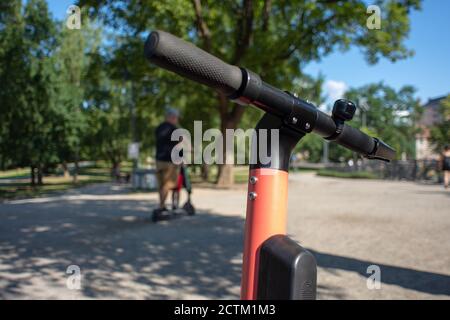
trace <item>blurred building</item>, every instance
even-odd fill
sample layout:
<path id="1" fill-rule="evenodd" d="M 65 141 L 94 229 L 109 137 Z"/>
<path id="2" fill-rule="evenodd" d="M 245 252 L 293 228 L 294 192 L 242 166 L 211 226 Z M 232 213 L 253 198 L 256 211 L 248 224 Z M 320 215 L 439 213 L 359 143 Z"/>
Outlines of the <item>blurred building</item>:
<path id="1" fill-rule="evenodd" d="M 440 105 L 446 96 L 442 96 L 434 99 L 429 99 L 427 103 L 423 107 L 423 112 L 421 118 L 418 123 L 418 125 L 421 130 L 416 136 L 416 159 L 420 160 L 431 159 L 439 159 L 439 154 L 434 151 L 430 143 L 430 128 L 442 120 L 439 111 Z"/>

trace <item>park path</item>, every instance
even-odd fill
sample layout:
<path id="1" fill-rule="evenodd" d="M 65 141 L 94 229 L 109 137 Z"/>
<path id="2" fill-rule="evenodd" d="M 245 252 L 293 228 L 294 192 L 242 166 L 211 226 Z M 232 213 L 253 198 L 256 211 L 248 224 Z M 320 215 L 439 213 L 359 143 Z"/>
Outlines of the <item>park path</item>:
<path id="1" fill-rule="evenodd" d="M 123 185 L 98 184 L 42 198 L 9 201 L 0 204 L 0 298 L 13 299 L 33 298 L 38 299 L 95 299 L 116 298 L 131 299 L 238 298 L 246 194 L 244 185 L 231 190 L 194 189 L 193 200 L 199 211 L 198 216 L 154 224 L 150 220 L 150 213 L 157 200 L 156 193 L 134 193 Z M 450 193 L 437 186 L 423 185 L 414 183 L 367 180 L 353 180 L 316 177 L 312 174 L 290 174 L 288 234 L 315 253 L 319 265 L 318 280 L 319 299 L 409 299 L 450 298 Z M 82 290 L 69 290 L 66 285 L 67 277 L 66 270 L 69 265 L 80 266 L 82 277 Z M 368 265 L 378 265 L 381 271 L 381 290 L 368 290 L 366 283 Z"/>

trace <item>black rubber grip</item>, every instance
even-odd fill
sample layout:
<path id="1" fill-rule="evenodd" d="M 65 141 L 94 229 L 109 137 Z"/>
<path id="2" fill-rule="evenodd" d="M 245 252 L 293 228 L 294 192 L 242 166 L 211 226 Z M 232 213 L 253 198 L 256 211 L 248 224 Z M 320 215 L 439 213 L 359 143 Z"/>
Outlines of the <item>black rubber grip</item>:
<path id="1" fill-rule="evenodd" d="M 357 129 L 349 126 L 345 124 L 342 131 L 334 141 L 347 148 L 351 150 L 362 154 L 366 156 L 371 154 L 375 148 L 375 140 L 371 137 Z"/>
<path id="2" fill-rule="evenodd" d="M 197 82 L 201 83 L 223 92 L 227 95 L 232 95 L 238 90 L 242 82 L 242 71 L 237 67 L 228 64 L 199 48 L 181 39 L 166 32 L 160 30 L 151 32 L 146 41 L 145 46 L 145 55 L 149 61 L 161 67 Z"/>

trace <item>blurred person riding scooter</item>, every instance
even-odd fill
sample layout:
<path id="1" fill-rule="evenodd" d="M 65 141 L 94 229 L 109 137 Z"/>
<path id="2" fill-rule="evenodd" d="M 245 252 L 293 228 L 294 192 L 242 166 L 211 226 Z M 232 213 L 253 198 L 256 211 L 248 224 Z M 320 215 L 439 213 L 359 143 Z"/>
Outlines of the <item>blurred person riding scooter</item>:
<path id="1" fill-rule="evenodd" d="M 441 156 L 441 164 L 444 176 L 444 187 L 447 189 L 449 187 L 450 179 L 450 146 L 448 145 L 447 144 L 444 148 L 444 150 Z"/>
<path id="2" fill-rule="evenodd" d="M 166 108 L 165 119 L 155 130 L 156 140 L 156 170 L 159 192 L 159 198 L 160 202 L 159 207 L 156 211 L 163 212 L 168 210 L 165 205 L 168 194 L 172 190 L 177 186 L 178 174 L 180 170 L 180 166 L 172 162 L 171 155 L 173 148 L 181 141 L 172 141 L 171 138 L 172 134 L 178 127 L 179 117 L 180 115 L 178 110 L 173 108 Z"/>

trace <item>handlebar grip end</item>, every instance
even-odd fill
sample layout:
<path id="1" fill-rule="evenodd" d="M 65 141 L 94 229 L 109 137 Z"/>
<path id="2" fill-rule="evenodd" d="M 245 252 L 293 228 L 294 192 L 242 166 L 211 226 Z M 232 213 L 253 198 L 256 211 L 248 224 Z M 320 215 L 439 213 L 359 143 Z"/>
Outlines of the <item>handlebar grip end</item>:
<path id="1" fill-rule="evenodd" d="M 147 59 L 152 60 L 153 57 L 155 52 L 158 45 L 159 40 L 159 36 L 158 32 L 151 32 L 148 37 L 145 43 L 144 49 L 144 53 L 147 58 Z"/>
<path id="2" fill-rule="evenodd" d="M 381 140 L 377 138 L 374 138 L 375 143 L 375 147 L 374 149 L 371 153 L 367 155 L 367 158 L 372 159 L 382 160 L 388 162 L 395 159 L 396 153 L 395 149 L 394 149 L 387 144 L 385 143 Z"/>

